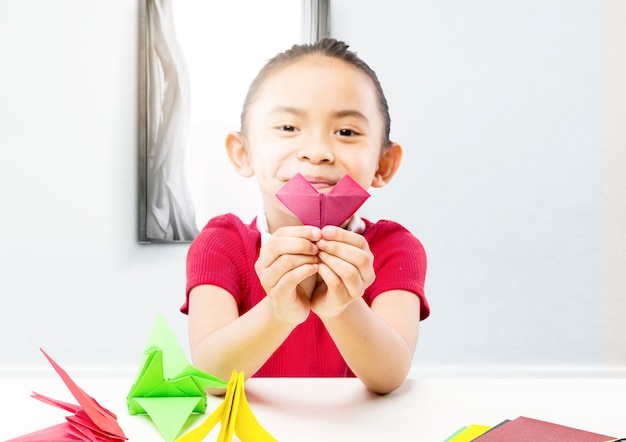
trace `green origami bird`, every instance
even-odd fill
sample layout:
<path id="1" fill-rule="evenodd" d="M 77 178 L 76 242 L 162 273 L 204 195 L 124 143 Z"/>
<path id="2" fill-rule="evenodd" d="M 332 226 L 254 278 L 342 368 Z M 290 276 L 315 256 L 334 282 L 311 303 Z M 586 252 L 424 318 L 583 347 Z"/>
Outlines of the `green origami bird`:
<path id="1" fill-rule="evenodd" d="M 204 413 L 206 409 L 206 388 L 227 388 L 227 382 L 192 366 L 163 317 L 158 315 L 149 340 L 147 348 L 144 352 L 143 364 L 127 397 L 129 415 L 146 414 L 150 417 L 165 440 L 171 442 L 176 438 L 192 413 Z"/>

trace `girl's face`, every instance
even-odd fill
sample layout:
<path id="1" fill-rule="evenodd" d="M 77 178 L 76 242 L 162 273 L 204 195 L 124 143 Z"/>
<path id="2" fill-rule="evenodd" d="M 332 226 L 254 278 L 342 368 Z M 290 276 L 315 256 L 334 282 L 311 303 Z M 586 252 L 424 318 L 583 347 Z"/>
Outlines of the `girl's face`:
<path id="1" fill-rule="evenodd" d="M 377 173 L 383 153 L 382 144 L 384 126 L 375 90 L 368 76 L 348 63 L 338 59 L 316 56 L 306 56 L 269 74 L 248 109 L 245 135 L 231 134 L 227 143 L 229 154 L 233 160 L 231 143 L 241 144 L 239 167 L 233 162 L 243 176 L 256 175 L 264 201 L 264 205 L 271 231 L 285 225 L 299 224 L 298 220 L 275 197 L 276 191 L 297 173 L 302 174 L 318 192 L 327 193 L 346 173 L 367 190 L 370 186 L 380 187 L 385 184 Z"/>

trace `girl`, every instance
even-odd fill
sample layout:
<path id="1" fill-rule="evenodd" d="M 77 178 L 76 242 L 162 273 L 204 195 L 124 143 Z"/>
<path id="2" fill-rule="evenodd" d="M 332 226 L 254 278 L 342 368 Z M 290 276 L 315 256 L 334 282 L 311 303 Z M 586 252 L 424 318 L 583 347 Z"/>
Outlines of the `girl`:
<path id="1" fill-rule="evenodd" d="M 276 197 L 277 191 L 298 172 L 320 193 L 328 193 L 343 176 L 348 175 L 364 188 L 385 186 L 396 173 L 402 158 L 402 146 L 389 140 L 390 120 L 386 99 L 375 73 L 343 42 L 326 38 L 312 45 L 297 45 L 271 59 L 252 82 L 243 106 L 240 132 L 230 133 L 226 140 L 226 150 L 234 169 L 244 177 L 256 176 L 263 200 L 264 212 L 247 225 L 231 213 L 211 219 L 191 245 L 187 260 L 187 300 L 180 310 L 189 315 L 189 334 L 192 359 L 196 367 L 227 380 L 234 369 L 248 376 L 357 376 L 372 392 L 389 393 L 401 385 L 409 372 L 418 338 L 419 322 L 430 314 L 424 291 L 426 256 L 421 244 L 410 232 L 395 222 L 383 220 L 374 223 L 355 215 L 340 226 L 313 227 L 302 224 Z"/>

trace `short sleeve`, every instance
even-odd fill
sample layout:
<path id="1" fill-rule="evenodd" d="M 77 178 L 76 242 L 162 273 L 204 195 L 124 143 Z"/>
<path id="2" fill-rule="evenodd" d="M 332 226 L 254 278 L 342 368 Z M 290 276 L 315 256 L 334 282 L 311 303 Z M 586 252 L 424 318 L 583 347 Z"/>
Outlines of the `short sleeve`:
<path id="1" fill-rule="evenodd" d="M 190 291 L 198 285 L 209 284 L 221 287 L 233 295 L 238 303 L 242 293 L 249 292 L 249 278 L 244 276 L 249 273 L 250 258 L 253 263 L 256 257 L 249 257 L 250 249 L 247 244 L 258 239 L 258 232 L 253 232 L 235 216 L 231 214 L 227 214 L 211 219 L 205 227 L 192 242 L 188 251 L 186 263 L 186 300 L 180 310 L 184 313 L 188 313 L 188 299 Z"/>
<path id="2" fill-rule="evenodd" d="M 416 294 L 420 299 L 421 306 L 420 319 L 426 319 L 431 313 L 424 289 L 427 266 L 427 260 L 425 250 L 421 243 L 414 235 L 401 225 L 391 221 L 381 220 L 374 224 L 368 222 L 364 236 L 367 240 L 374 257 L 374 269 L 376 276 L 375 281 L 369 286 L 364 295 L 365 299 L 370 305 L 376 297 L 382 293 L 392 290 L 405 290 Z"/>

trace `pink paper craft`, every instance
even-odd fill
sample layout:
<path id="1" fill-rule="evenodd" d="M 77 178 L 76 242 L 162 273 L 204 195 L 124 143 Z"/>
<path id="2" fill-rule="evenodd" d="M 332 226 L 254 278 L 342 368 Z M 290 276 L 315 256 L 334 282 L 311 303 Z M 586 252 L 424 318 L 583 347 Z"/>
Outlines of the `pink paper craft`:
<path id="1" fill-rule="evenodd" d="M 32 397 L 46 403 L 68 411 L 75 415 L 66 417 L 67 422 L 53 426 L 12 439 L 6 442 L 29 442 L 62 441 L 117 442 L 128 440 L 118 424 L 116 415 L 97 403 L 97 401 L 87 394 L 70 378 L 68 374 L 41 349 L 40 349 L 66 385 L 79 404 L 77 405 L 56 400 L 34 392 Z"/>
<path id="2" fill-rule="evenodd" d="M 339 226 L 353 215 L 360 206 L 369 198 L 370 194 L 357 183 L 350 176 L 346 175 L 338 182 L 328 194 L 319 193 L 299 172 L 278 190 L 276 196 L 303 224 L 315 226 L 320 228 L 329 225 Z"/>

